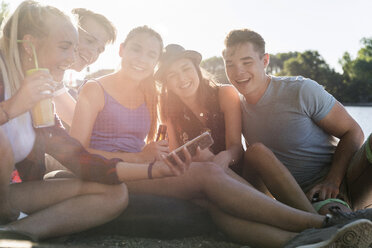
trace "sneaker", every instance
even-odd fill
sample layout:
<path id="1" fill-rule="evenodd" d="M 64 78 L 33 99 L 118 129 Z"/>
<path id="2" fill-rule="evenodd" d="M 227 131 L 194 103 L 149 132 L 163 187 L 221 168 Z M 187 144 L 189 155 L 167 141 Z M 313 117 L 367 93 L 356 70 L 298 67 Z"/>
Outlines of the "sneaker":
<path id="1" fill-rule="evenodd" d="M 308 229 L 302 232 L 295 237 L 287 243 L 284 247 L 287 248 L 293 248 L 297 247 L 302 248 L 343 248 L 347 247 L 354 248 L 368 248 L 372 241 L 372 222 L 366 219 L 358 219 L 347 224 L 338 229 L 336 226 L 326 228 L 314 229 Z"/>
<path id="2" fill-rule="evenodd" d="M 360 210 L 353 212 L 342 212 L 340 208 L 337 206 L 333 206 L 329 208 L 329 210 L 331 214 L 327 214 L 322 226 L 323 228 L 337 225 L 339 227 L 352 221 L 358 219 L 367 219 L 372 221 L 372 209 L 368 209 Z"/>

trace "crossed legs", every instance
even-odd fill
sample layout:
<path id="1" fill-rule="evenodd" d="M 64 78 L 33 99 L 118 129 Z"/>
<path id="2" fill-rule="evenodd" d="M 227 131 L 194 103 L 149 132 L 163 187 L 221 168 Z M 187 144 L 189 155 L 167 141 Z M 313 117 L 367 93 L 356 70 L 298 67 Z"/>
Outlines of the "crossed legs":
<path id="1" fill-rule="evenodd" d="M 29 215 L 28 217 L 8 224 L 7 226 L 11 229 L 28 233 L 40 239 L 64 235 L 84 230 L 104 223 L 118 216 L 128 204 L 128 196 L 126 188 L 123 184 L 112 186 L 95 183 L 85 182 L 73 179 L 54 180 L 30 182 L 10 185 L 10 206 Z"/>
<path id="2" fill-rule="evenodd" d="M 219 167 L 210 163 L 192 163 L 188 171 L 183 175 L 179 177 L 174 177 L 151 180 L 146 180 L 131 182 L 127 184 L 130 192 L 137 193 L 143 193 L 167 196 L 190 200 L 197 198 L 205 198 L 208 202 L 207 207 L 211 214 L 216 224 L 236 241 L 246 243 L 256 243 L 261 246 L 270 244 L 273 247 L 279 247 L 299 232 L 307 228 L 314 227 L 320 227 L 325 217 L 316 214 L 293 208 L 271 198 L 258 191 L 248 184 L 239 181 L 233 178 L 226 173 Z M 284 237 L 279 239 L 272 238 L 258 239 L 269 233 L 274 237 Z"/>
<path id="3" fill-rule="evenodd" d="M 14 184 L 9 185 L 10 179 L 10 175 L 14 165 L 13 160 L 13 155 L 7 139 L 0 128 L 0 151 L 1 155 L 0 166 L 0 216 L 1 224 L 6 224 L 3 228 L 27 233 L 37 238 L 41 239 L 73 233 L 104 223 L 118 216 L 128 204 L 128 195 L 127 190 L 124 184 L 111 186 L 90 182 L 84 182 L 74 179 L 67 179 L 44 181 L 37 181 Z M 30 216 L 16 221 L 19 211 L 24 212 Z"/>

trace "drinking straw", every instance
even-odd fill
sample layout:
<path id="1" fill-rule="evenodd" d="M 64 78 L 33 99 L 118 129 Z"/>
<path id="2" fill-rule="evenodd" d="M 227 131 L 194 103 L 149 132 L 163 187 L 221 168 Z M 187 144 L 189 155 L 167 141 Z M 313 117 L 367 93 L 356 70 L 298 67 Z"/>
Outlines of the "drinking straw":
<path id="1" fill-rule="evenodd" d="M 17 40 L 18 43 L 22 43 L 25 42 L 29 44 L 31 46 L 34 58 L 35 68 L 35 69 L 39 69 L 37 56 L 35 48 L 32 42 L 28 40 Z"/>

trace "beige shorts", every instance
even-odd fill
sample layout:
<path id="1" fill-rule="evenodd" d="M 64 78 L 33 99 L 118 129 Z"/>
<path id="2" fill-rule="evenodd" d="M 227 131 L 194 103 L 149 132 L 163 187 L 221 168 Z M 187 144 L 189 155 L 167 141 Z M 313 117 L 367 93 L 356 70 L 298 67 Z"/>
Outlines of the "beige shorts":
<path id="1" fill-rule="evenodd" d="M 352 171 L 360 162 L 366 155 L 367 144 L 368 144 L 370 137 L 371 139 L 372 133 L 359 150 L 355 153 L 350 162 L 347 169 L 346 175 L 343 180 L 340 187 L 340 191 L 338 197 L 336 197 L 344 201 L 350 206 L 352 206 L 351 201 L 350 194 L 347 182 L 348 173 Z M 304 188 L 304 192 L 308 192 L 313 187 L 324 179 L 322 178 L 309 185 L 305 190 Z"/>

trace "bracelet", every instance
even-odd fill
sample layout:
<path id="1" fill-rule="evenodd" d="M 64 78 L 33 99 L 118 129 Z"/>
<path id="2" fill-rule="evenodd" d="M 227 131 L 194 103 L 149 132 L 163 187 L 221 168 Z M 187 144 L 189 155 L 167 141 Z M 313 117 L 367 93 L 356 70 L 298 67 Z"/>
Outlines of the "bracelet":
<path id="1" fill-rule="evenodd" d="M 6 119 L 4 123 L 8 122 L 10 120 L 9 115 L 5 110 L 3 107 L 3 104 L 0 103 L 0 109 L 3 114 L 4 115 Z"/>
<path id="2" fill-rule="evenodd" d="M 156 160 L 156 159 L 148 165 L 148 179 L 153 179 L 152 172 L 153 165 L 155 164 Z"/>

